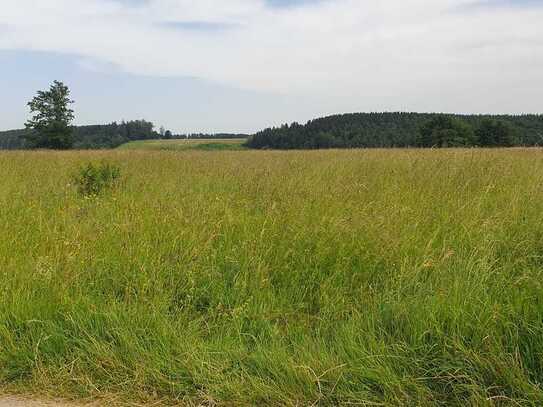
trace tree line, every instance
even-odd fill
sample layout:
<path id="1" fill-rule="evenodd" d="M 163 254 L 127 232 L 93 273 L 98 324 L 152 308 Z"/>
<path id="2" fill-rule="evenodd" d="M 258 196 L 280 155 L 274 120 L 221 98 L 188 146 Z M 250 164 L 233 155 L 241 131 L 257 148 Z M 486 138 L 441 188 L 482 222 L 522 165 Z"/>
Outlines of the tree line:
<path id="1" fill-rule="evenodd" d="M 155 132 L 153 123 L 145 120 L 136 120 L 134 121 L 123 121 L 119 123 L 115 122 L 103 125 L 73 126 L 71 128 L 73 142 L 70 148 L 79 149 L 107 149 L 114 148 L 131 141 L 140 140 L 163 139 L 167 140 L 172 139 L 197 139 L 202 140 L 233 139 L 248 138 L 247 134 L 217 133 L 212 134 L 202 133 L 174 134 L 167 130 Z M 0 150 L 8 150 L 38 148 L 36 144 L 30 141 L 32 130 L 28 129 L 14 130 L 0 132 Z"/>
<path id="2" fill-rule="evenodd" d="M 70 97 L 70 89 L 61 82 L 55 80 L 48 90 L 38 91 L 36 96 L 28 103 L 31 117 L 25 124 L 25 129 L 0 132 L 0 149 L 29 149 L 34 148 L 57 149 L 90 149 L 113 148 L 128 142 L 136 140 L 161 139 L 208 139 L 247 138 L 247 135 L 223 133 L 209 134 L 202 133 L 192 134 L 175 134 L 161 127 L 158 132 L 154 130 L 154 123 L 143 120 L 139 120 L 101 125 L 79 126 L 71 126 L 75 116 L 71 106 L 74 102 Z"/>
<path id="3" fill-rule="evenodd" d="M 153 130 L 154 126 L 152 122 L 141 120 L 134 120 L 120 123 L 114 122 L 110 124 L 100 125 L 76 126 L 71 126 L 71 140 L 62 149 L 74 148 L 75 149 L 102 149 L 115 148 L 125 143 L 136 140 L 156 139 L 160 137 L 157 132 Z M 0 149 L 20 149 L 43 148 L 58 148 L 46 142 L 36 143 L 36 132 L 31 129 L 23 129 L 0 132 Z"/>
<path id="4" fill-rule="evenodd" d="M 81 126 L 71 126 L 75 116 L 71 106 L 74 102 L 70 97 L 70 89 L 60 81 L 54 81 L 48 90 L 38 91 L 36 96 L 28 103 L 31 115 L 30 119 L 25 124 L 25 130 L 14 130 L 0 133 L 0 149 L 19 149 L 34 148 L 57 149 L 61 150 L 75 148 L 82 149 L 113 148 L 129 141 L 136 140 L 153 139 L 158 137 L 158 133 L 155 132 L 153 123 L 143 120 L 139 120 L 103 125 Z"/>
<path id="5" fill-rule="evenodd" d="M 296 123 L 265 129 L 248 138 L 245 146 L 258 149 L 378 148 L 397 147 L 417 147 L 432 148 L 481 146 L 486 147 L 535 146 L 543 145 L 543 115 L 467 115 L 398 113 L 360 113 L 337 115 L 312 120 L 303 125 Z M 40 91 L 28 104 L 31 114 L 24 130 L 0 132 L 0 149 L 16 149 L 33 148 L 64 149 L 77 148 L 81 149 L 112 148 L 133 140 L 186 138 L 202 139 L 247 138 L 245 134 L 231 134 L 227 133 L 174 135 L 171 131 L 160 128 L 159 132 L 154 131 L 153 123 L 142 120 L 91 126 L 72 126 L 74 111 L 69 107 L 74 103 L 70 98 L 70 89 L 61 82 L 55 80 L 48 90 Z"/>
<path id="6" fill-rule="evenodd" d="M 543 145 L 543 115 L 465 115 L 406 113 L 360 113 L 337 115 L 312 120 L 303 125 L 294 123 L 266 129 L 255 134 L 247 142 L 248 147 L 260 149 L 368 148 L 419 147 L 469 147 L 474 146 L 491 147 L 532 146 Z"/>

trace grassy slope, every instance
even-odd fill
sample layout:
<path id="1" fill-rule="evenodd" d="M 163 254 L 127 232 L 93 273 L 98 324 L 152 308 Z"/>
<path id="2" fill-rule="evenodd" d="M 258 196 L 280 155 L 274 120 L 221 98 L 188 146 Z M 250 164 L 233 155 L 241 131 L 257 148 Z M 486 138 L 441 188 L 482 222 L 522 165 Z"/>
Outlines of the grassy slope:
<path id="1" fill-rule="evenodd" d="M 213 140 L 201 139 L 193 139 L 191 140 L 148 140 L 131 142 L 120 146 L 119 149 L 127 150 L 131 150 L 135 149 L 140 150 L 157 150 L 180 151 L 190 150 L 213 151 L 234 151 L 247 149 L 242 145 L 247 140 L 243 139 L 219 139 Z"/>
<path id="2" fill-rule="evenodd" d="M 216 401 L 235 404 L 382 403 L 388 405 L 543 404 L 542 380 L 543 314 L 542 278 L 543 160 L 540 150 L 371 151 L 307 152 L 201 152 L 133 151 L 53 153 L 21 152 L 0 154 L 0 226 L 4 237 L 0 241 L 0 382 L 10 389 L 79 397 L 114 395 L 122 400 Z M 69 175 L 82 161 L 105 159 L 120 163 L 125 180 L 119 189 L 98 199 L 81 199 L 69 184 Z"/>

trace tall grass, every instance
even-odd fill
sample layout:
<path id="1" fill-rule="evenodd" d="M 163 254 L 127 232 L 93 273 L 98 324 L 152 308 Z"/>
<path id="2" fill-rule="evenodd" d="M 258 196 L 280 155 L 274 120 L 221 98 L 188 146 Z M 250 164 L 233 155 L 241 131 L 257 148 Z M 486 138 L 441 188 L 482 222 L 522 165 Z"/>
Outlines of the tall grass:
<path id="1" fill-rule="evenodd" d="M 516 150 L 251 152 L 145 151 L 86 152 L 17 152 L 0 154 L 0 231 L 0 383 L 6 390 L 61 395 L 73 398 L 109 398 L 121 402 L 253 405 L 363 404 L 370 405 L 542 405 L 543 368 L 543 157 L 540 150 Z M 112 160 L 121 167 L 123 186 L 91 200 L 81 197 L 70 183 L 70 174 L 84 163 Z"/>

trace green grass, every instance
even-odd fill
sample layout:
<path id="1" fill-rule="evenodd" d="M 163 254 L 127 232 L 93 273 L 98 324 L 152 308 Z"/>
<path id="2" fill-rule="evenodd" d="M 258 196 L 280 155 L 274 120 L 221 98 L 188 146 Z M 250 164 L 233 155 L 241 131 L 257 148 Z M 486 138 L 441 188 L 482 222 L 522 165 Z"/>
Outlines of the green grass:
<path id="1" fill-rule="evenodd" d="M 455 405 L 543 405 L 543 356 L 543 157 L 540 150 L 401 150 L 284 152 L 232 151 L 210 153 L 201 151 L 22 152 L 0 153 L 0 231 L 0 386 L 6 391 L 83 398 L 106 398 L 117 402 L 243 405 Z M 79 196 L 69 177 L 83 163 L 105 160 L 120 166 L 123 180 L 116 188 L 94 199 Z"/>
<path id="2" fill-rule="evenodd" d="M 214 151 L 233 151 L 244 150 L 247 148 L 243 146 L 246 140 L 244 139 L 218 139 L 214 140 L 198 139 L 191 139 L 189 140 L 147 140 L 130 142 L 120 146 L 119 148 L 124 150 L 128 149 L 149 150 L 158 150 L 181 151 L 191 150 Z"/>

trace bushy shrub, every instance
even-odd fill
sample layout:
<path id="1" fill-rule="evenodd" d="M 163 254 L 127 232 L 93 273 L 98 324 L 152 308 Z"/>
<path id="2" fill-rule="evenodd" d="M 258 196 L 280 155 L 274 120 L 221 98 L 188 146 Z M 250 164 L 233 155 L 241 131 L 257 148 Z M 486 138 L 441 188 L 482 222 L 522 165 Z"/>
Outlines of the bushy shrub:
<path id="1" fill-rule="evenodd" d="M 113 164 L 105 162 L 96 164 L 90 163 L 81 167 L 77 173 L 73 176 L 73 181 L 79 193 L 85 196 L 96 196 L 103 192 L 104 190 L 113 188 L 118 182 L 120 178 L 120 168 Z"/>

